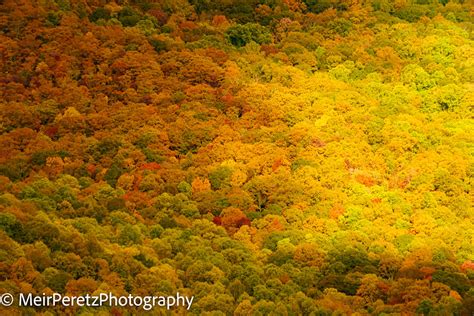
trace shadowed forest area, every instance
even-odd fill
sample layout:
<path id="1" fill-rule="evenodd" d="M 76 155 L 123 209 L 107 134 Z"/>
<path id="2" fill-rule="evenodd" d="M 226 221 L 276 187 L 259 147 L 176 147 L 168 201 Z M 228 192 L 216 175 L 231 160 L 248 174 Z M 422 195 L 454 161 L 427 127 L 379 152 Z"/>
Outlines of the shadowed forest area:
<path id="1" fill-rule="evenodd" d="M 117 295 L 194 295 L 191 310 L 154 308 L 149 315 L 472 315 L 474 308 L 474 219 L 472 186 L 474 173 L 474 87 L 473 2 L 466 0 L 119 0 L 1 0 L 0 9 L 0 293 L 57 293 L 79 295 L 111 292 Z M 144 313 L 140 308 L 35 307 L 0 307 L 0 314 L 76 314 L 123 315 Z"/>

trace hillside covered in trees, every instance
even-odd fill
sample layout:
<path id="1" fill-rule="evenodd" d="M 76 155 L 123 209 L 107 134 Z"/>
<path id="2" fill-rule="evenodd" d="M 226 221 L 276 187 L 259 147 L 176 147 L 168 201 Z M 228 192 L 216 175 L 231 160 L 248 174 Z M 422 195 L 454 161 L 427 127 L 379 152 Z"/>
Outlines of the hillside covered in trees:
<path id="1" fill-rule="evenodd" d="M 176 308 L 171 313 L 195 315 L 470 315 L 474 310 L 474 218 L 472 185 L 474 173 L 474 61 L 473 6 L 470 0 L 115 0 L 1 0 L 0 11 L 0 293 L 58 293 L 74 295 L 110 292 L 120 295 L 172 295 L 177 292 L 195 296 L 191 310 Z M 129 308 L 18 308 L 0 308 L 1 315 L 61 313 L 141 314 L 144 310 Z M 157 307 L 148 314 L 167 314 L 166 310 Z"/>

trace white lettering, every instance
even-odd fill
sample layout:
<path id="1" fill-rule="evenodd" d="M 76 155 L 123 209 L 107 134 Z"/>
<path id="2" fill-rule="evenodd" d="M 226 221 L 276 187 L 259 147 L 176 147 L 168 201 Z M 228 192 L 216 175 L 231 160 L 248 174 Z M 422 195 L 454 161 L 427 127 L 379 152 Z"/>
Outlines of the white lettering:
<path id="1" fill-rule="evenodd" d="M 177 292 L 175 296 L 137 296 L 130 294 L 127 296 L 117 296 L 110 292 L 108 293 L 102 293 L 92 296 L 88 294 L 81 296 L 66 296 L 59 293 L 54 293 L 51 295 L 41 294 L 43 295 L 33 295 L 32 293 L 19 295 L 19 307 L 43 307 L 60 305 L 66 307 L 72 307 L 76 306 L 81 307 L 85 306 L 90 307 L 110 306 L 131 307 L 140 307 L 144 310 L 148 311 L 156 306 L 163 307 L 169 310 L 175 307 L 184 307 L 188 310 L 192 307 L 194 296 L 184 296 Z"/>

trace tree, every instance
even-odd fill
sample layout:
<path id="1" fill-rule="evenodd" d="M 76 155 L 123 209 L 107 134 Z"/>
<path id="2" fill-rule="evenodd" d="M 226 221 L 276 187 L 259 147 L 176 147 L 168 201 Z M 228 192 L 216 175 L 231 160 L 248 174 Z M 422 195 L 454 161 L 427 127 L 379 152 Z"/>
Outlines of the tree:
<path id="1" fill-rule="evenodd" d="M 258 24 L 252 23 L 248 23 L 243 25 L 239 24 L 229 27 L 226 31 L 226 36 L 232 45 L 239 47 L 245 46 L 247 44 L 253 41 L 259 44 L 267 44 L 271 42 L 271 36 L 268 30 L 264 27 Z"/>

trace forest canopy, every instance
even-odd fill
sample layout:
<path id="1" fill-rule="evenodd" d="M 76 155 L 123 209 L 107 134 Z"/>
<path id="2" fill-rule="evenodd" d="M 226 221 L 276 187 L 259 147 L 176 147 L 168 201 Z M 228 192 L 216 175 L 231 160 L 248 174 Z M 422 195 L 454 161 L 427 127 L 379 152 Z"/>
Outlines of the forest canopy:
<path id="1" fill-rule="evenodd" d="M 189 311 L 182 307 L 172 310 L 179 315 L 470 315 L 474 309 L 473 115 L 474 83 L 473 9 L 471 1 L 457 0 L 80 0 L 0 0 L 0 293 L 60 293 L 69 296 L 112 292 L 116 295 L 173 295 L 178 292 L 195 298 Z M 69 307 L 71 313 L 136 314 L 141 309 L 106 307 Z M 34 308 L 0 306 L 0 314 L 65 313 L 65 307 Z M 157 307 L 151 313 L 161 315 L 167 312 Z"/>

